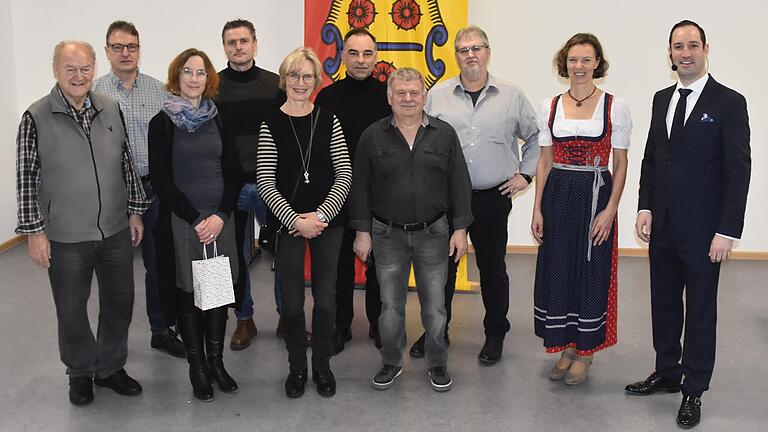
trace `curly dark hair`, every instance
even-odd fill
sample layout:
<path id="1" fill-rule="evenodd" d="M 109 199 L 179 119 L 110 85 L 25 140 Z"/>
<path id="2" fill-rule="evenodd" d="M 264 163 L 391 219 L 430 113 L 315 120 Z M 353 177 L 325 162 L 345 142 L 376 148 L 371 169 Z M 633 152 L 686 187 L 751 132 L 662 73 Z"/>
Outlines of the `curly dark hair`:
<path id="1" fill-rule="evenodd" d="M 596 59 L 599 63 L 593 74 L 593 79 L 601 78 L 606 75 L 609 65 L 608 61 L 604 58 L 602 47 L 597 37 L 590 33 L 577 33 L 570 38 L 556 54 L 554 58 L 554 63 L 561 77 L 568 78 L 567 63 L 567 58 L 569 50 L 576 45 L 587 44 L 593 47 L 596 55 Z"/>

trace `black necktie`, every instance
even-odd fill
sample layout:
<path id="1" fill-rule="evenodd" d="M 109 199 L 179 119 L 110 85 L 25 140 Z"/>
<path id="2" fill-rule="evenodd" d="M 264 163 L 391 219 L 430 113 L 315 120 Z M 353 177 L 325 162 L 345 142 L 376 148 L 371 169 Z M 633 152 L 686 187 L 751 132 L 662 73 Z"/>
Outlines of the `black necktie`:
<path id="1" fill-rule="evenodd" d="M 684 122 L 688 95 L 693 91 L 690 89 L 681 88 L 677 90 L 680 94 L 680 97 L 677 103 L 670 133 L 670 142 L 673 146 L 678 139 L 684 125 Z"/>

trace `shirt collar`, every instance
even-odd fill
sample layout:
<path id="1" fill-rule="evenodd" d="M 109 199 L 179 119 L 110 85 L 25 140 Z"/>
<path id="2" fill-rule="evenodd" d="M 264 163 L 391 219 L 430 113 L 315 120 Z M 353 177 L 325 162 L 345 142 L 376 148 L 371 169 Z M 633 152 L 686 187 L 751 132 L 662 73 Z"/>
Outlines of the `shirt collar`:
<path id="1" fill-rule="evenodd" d="M 79 111 L 73 106 L 65 96 L 59 85 L 57 83 L 56 89 L 60 97 L 64 104 L 65 110 L 73 114 L 77 114 L 82 115 L 86 110 L 90 110 L 92 108 L 92 104 L 91 100 L 90 93 L 87 95 L 82 109 Z"/>
<path id="2" fill-rule="evenodd" d="M 112 69 L 109 74 L 111 83 L 115 88 L 124 89 L 124 86 L 121 80 Z M 137 74 L 135 79 L 133 83 L 133 87 L 139 87 L 142 80 L 141 77 L 142 75 L 139 69 L 137 67 Z"/>
<path id="3" fill-rule="evenodd" d="M 708 73 L 703 76 L 686 87 L 682 85 L 682 83 L 678 81 L 675 91 L 682 88 L 687 88 L 698 94 L 701 94 L 709 78 L 709 74 Z"/>
<path id="4" fill-rule="evenodd" d="M 422 119 L 421 126 L 426 128 L 426 127 L 430 125 L 429 117 L 426 113 L 422 113 Z M 386 126 L 389 128 L 397 128 L 397 122 L 396 122 L 394 114 L 390 116 L 390 121 L 388 125 Z"/>
<path id="5" fill-rule="evenodd" d="M 454 90 L 454 93 L 463 93 L 466 91 L 462 83 L 459 74 L 449 81 L 451 86 Z M 498 90 L 497 79 L 488 71 L 488 79 L 485 86 L 482 90 L 487 92 L 488 90 L 497 91 Z"/>

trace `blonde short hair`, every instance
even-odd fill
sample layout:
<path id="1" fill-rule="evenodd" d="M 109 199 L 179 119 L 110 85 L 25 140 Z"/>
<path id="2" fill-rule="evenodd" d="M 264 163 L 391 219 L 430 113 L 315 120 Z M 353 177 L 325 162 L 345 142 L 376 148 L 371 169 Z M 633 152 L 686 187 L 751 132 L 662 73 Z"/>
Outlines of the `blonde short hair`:
<path id="1" fill-rule="evenodd" d="M 312 64 L 315 78 L 314 89 L 316 89 L 322 85 L 322 69 L 321 64 L 316 54 L 311 48 L 305 47 L 299 47 L 289 53 L 282 62 L 279 68 L 279 88 L 282 90 L 286 90 L 285 84 L 287 75 L 296 72 L 300 69 L 302 61 L 309 60 Z"/>

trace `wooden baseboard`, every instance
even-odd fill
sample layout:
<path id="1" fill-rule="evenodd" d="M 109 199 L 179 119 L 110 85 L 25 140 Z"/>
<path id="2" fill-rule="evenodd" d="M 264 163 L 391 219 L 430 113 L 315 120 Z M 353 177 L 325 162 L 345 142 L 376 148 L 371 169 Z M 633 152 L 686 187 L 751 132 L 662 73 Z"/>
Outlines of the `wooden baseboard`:
<path id="1" fill-rule="evenodd" d="M 764 261 L 768 260 L 768 252 L 760 251 L 742 251 L 736 250 L 731 254 L 731 259 L 738 260 L 751 260 Z M 538 246 L 522 245 L 508 245 L 506 249 L 508 254 L 536 254 L 538 250 Z M 619 256 L 636 257 L 647 257 L 647 248 L 619 248 Z M 470 244 L 470 251 L 473 250 Z"/>
<path id="2" fill-rule="evenodd" d="M 22 243 L 26 241 L 26 236 L 20 236 L 18 235 L 2 243 L 0 243 L 0 253 L 4 252 L 12 248 L 17 245 Z"/>
<path id="3" fill-rule="evenodd" d="M 745 260 L 768 261 L 768 252 L 760 251 L 737 251 L 732 252 L 732 259 L 737 260 Z M 538 250 L 538 246 L 524 245 L 509 245 L 505 248 L 508 254 L 536 254 Z M 647 248 L 619 248 L 619 255 L 631 257 L 647 257 Z M 0 253 L 4 252 L 26 241 L 26 236 L 18 236 L 18 235 L 0 244 Z M 469 244 L 469 252 L 473 252 L 473 247 Z"/>

